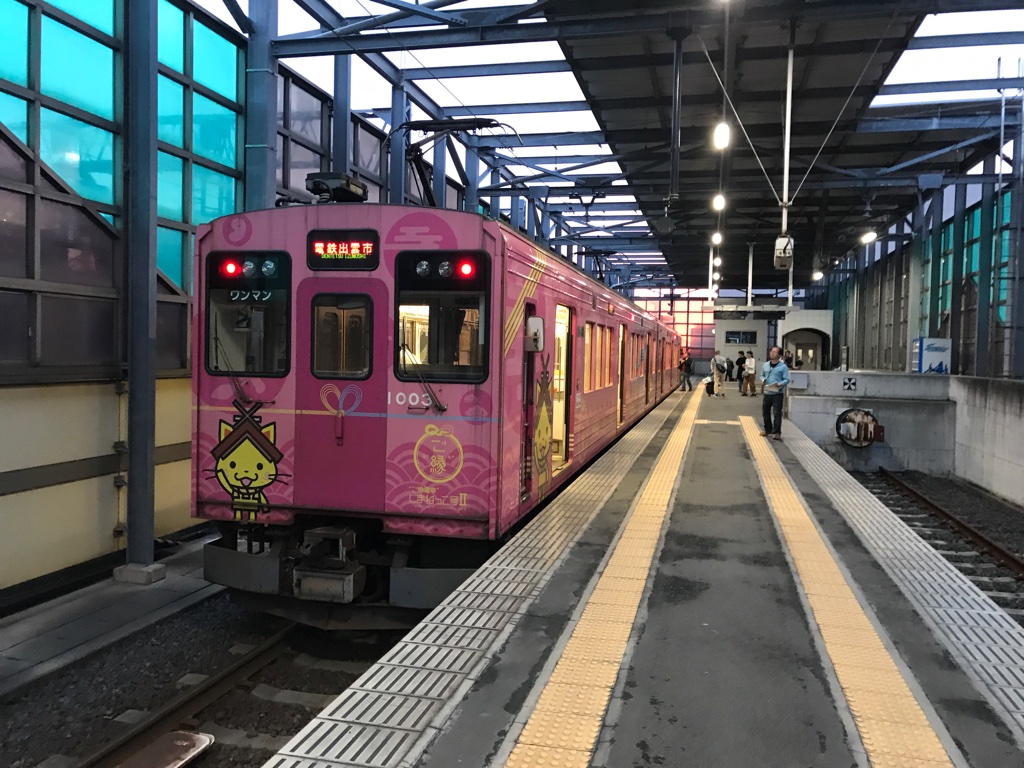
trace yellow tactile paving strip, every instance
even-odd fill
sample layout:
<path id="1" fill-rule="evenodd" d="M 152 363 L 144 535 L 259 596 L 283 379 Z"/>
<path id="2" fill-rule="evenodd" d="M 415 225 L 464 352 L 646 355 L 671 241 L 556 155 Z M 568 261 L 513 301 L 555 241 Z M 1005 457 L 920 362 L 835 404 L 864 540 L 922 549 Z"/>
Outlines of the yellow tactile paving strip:
<path id="1" fill-rule="evenodd" d="M 753 418 L 739 417 L 746 440 L 751 449 L 769 505 L 778 523 L 832 664 L 873 768 L 937 768 L 953 764 L 911 690 L 847 581 L 766 439 L 761 436 Z"/>
<path id="2" fill-rule="evenodd" d="M 639 607 L 681 462 L 694 425 L 701 398 L 692 397 L 668 440 L 583 611 L 561 655 L 505 765 L 509 768 L 585 768 L 589 764 Z"/>

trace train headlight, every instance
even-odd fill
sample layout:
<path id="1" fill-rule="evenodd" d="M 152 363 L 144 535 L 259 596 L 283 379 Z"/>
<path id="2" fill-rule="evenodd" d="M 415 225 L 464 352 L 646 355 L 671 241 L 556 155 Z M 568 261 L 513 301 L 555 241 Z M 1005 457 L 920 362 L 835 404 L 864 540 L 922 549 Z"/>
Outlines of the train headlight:
<path id="1" fill-rule="evenodd" d="M 430 265 L 428 261 L 424 260 L 418 262 L 416 266 L 416 274 L 421 277 L 428 277 L 430 270 Z"/>
<path id="2" fill-rule="evenodd" d="M 444 261 L 439 264 L 438 271 L 439 275 L 446 278 L 451 276 L 453 271 L 452 264 L 448 261 Z"/>
<path id="3" fill-rule="evenodd" d="M 256 263 L 252 260 L 245 260 L 242 264 L 241 270 L 244 277 L 249 278 L 253 277 L 256 272 Z"/>
<path id="4" fill-rule="evenodd" d="M 277 270 L 277 266 L 275 261 L 267 259 L 263 262 L 261 270 L 265 277 L 271 277 L 275 274 Z"/>

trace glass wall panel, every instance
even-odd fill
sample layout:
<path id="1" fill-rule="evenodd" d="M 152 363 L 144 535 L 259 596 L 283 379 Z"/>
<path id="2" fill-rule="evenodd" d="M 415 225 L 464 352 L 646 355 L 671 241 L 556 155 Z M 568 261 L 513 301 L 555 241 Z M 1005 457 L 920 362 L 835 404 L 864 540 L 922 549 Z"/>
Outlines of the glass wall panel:
<path id="1" fill-rule="evenodd" d="M 288 127 L 294 132 L 312 141 L 317 144 L 321 144 L 321 137 L 323 106 L 321 101 L 311 94 L 293 83 L 290 90 L 289 121 Z"/>
<path id="2" fill-rule="evenodd" d="M 158 139 L 179 147 L 183 147 L 183 133 L 184 111 L 183 107 L 184 89 L 181 85 L 162 75 L 158 75 Z"/>
<path id="3" fill-rule="evenodd" d="M 27 233 L 26 224 L 27 196 L 0 188 L 0 275 L 10 277 L 27 277 Z M 0 313 L 0 318 L 6 317 Z"/>
<path id="4" fill-rule="evenodd" d="M 0 122 L 19 138 L 23 143 L 27 143 L 27 101 L 0 91 Z"/>
<path id="5" fill-rule="evenodd" d="M 113 133 L 42 107 L 40 111 L 40 157 L 79 194 L 86 198 L 108 203 L 114 203 L 114 192 Z"/>
<path id="6" fill-rule="evenodd" d="M 305 180 L 308 173 L 321 171 L 321 159 L 319 155 L 293 142 L 290 142 L 289 161 L 289 188 L 305 191 Z"/>
<path id="7" fill-rule="evenodd" d="M 28 164 L 24 157 L 5 141 L 0 140 L 0 178 L 4 178 L 14 180 L 21 182 L 25 182 L 28 175 Z"/>
<path id="8" fill-rule="evenodd" d="M 236 164 L 236 128 L 237 118 L 236 113 L 195 92 L 193 96 L 193 135 L 192 148 L 195 153 L 233 168 Z"/>
<path id="9" fill-rule="evenodd" d="M 157 227 L 157 266 L 160 271 L 179 288 L 183 287 L 182 242 L 182 232 L 164 227 Z"/>
<path id="10" fill-rule="evenodd" d="M 0 58 L 0 77 L 22 85 L 28 85 L 28 21 L 29 15 L 27 6 L 15 0 L 0 0 L 0 50 L 3 54 Z"/>
<path id="11" fill-rule="evenodd" d="M 157 302 L 156 365 L 157 369 L 163 371 L 183 369 L 187 367 L 187 305 L 167 302 Z"/>
<path id="12" fill-rule="evenodd" d="M 113 120 L 113 61 L 114 53 L 112 49 L 44 15 L 42 20 L 41 89 L 43 93 L 108 119 Z"/>
<path id="13" fill-rule="evenodd" d="M 37 204 L 40 244 L 41 279 L 50 281 L 95 286 L 113 286 L 114 249 L 112 236 L 107 232 L 81 208 L 41 198 Z"/>
<path id="14" fill-rule="evenodd" d="M 47 0 L 51 5 L 67 12 L 76 18 L 109 35 L 113 36 L 114 8 L 113 0 Z"/>
<path id="15" fill-rule="evenodd" d="M 183 160 L 163 152 L 158 152 L 157 216 L 179 220 L 183 219 Z"/>
<path id="16" fill-rule="evenodd" d="M 275 154 L 276 166 L 276 181 L 279 186 L 284 186 L 283 175 L 284 145 L 284 137 L 279 133 L 276 138 L 276 150 Z"/>
<path id="17" fill-rule="evenodd" d="M 238 50 L 233 44 L 197 21 L 193 28 L 193 76 L 197 82 L 233 100 L 237 98 Z"/>
<path id="18" fill-rule="evenodd" d="M 48 365 L 106 365 L 116 363 L 116 301 L 112 300 L 41 295 L 41 317 L 40 340 L 41 362 Z"/>
<path id="19" fill-rule="evenodd" d="M 0 292 L 0 317 L 4 317 L 4 332 L 0 334 L 0 364 L 19 363 L 24 364 L 30 362 L 31 338 L 30 334 L 29 293 Z"/>
<path id="20" fill-rule="evenodd" d="M 192 223 L 196 225 L 208 222 L 214 218 L 235 212 L 235 179 L 194 163 L 192 190 L 193 197 L 192 206 Z"/>
<path id="21" fill-rule="evenodd" d="M 159 62 L 179 72 L 184 72 L 184 13 L 167 0 L 159 0 L 158 11 L 158 58 Z"/>

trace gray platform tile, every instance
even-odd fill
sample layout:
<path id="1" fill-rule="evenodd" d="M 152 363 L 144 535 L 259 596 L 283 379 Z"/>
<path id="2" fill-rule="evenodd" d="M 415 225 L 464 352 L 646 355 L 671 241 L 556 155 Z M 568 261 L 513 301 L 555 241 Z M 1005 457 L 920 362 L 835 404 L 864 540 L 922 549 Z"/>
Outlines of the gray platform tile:
<path id="1" fill-rule="evenodd" d="M 532 585 L 538 583 L 542 577 L 542 573 L 534 571 L 515 568 L 490 565 L 484 565 L 477 572 L 463 583 L 462 589 L 466 589 L 466 585 L 481 582 L 493 582 L 503 584 L 523 584 Z"/>
<path id="2" fill-rule="evenodd" d="M 995 628 L 968 626 L 950 625 L 946 628 L 953 641 L 959 644 L 983 644 L 1018 649 L 1020 648 L 1019 639 L 1015 632 Z"/>
<path id="3" fill-rule="evenodd" d="M 922 585 L 921 596 L 922 604 L 938 608 L 951 608 L 959 611 L 988 612 L 989 603 L 976 597 L 956 594 L 954 590 L 946 591 L 940 585 Z"/>
<path id="4" fill-rule="evenodd" d="M 966 656 L 976 662 L 990 664 L 1014 665 L 1024 670 L 1024 649 L 986 644 L 959 643 L 959 647 Z M 1021 687 L 1024 687 L 1023 679 Z"/>
<path id="5" fill-rule="evenodd" d="M 942 608 L 920 605 L 921 612 L 931 617 L 938 623 L 942 625 L 977 627 L 989 629 L 1000 629 L 1018 634 L 1014 645 L 1024 646 L 1024 633 L 1019 625 L 996 605 L 992 603 L 989 611 L 973 611 L 959 610 L 952 608 Z"/>
<path id="6" fill-rule="evenodd" d="M 426 645 L 408 642 L 404 642 L 397 645 L 380 659 L 379 663 L 392 665 L 468 674 L 483 655 L 481 651 L 455 648 L 444 646 Z"/>
<path id="7" fill-rule="evenodd" d="M 498 578 L 482 578 L 475 576 L 467 580 L 460 586 L 458 591 L 462 593 L 483 593 L 496 596 L 510 596 L 522 598 L 527 598 L 534 592 L 541 580 L 537 577 L 525 581 L 505 580 Z"/>
<path id="8" fill-rule="evenodd" d="M 317 718 L 280 751 L 286 755 L 324 760 L 368 768 L 387 768 L 396 764 L 419 737 L 416 733 L 406 730 L 395 730 L 372 726 L 357 725 L 324 720 Z"/>
<path id="9" fill-rule="evenodd" d="M 517 552 L 506 552 L 502 551 L 491 558 L 488 562 L 489 565 L 501 567 L 511 567 L 543 573 L 547 570 L 550 564 L 548 558 L 536 556 L 525 557 L 521 554 Z"/>
<path id="10" fill-rule="evenodd" d="M 351 764 L 347 764 L 338 762 L 323 760 L 313 760 L 309 759 L 278 755 L 273 758 L 264 764 L 263 768 L 353 768 Z"/>
<path id="11" fill-rule="evenodd" d="M 464 627 L 429 623 L 421 623 L 406 635 L 403 642 L 418 643 L 476 650 L 480 650 L 490 647 L 498 636 L 498 631 L 481 628 Z"/>
<path id="12" fill-rule="evenodd" d="M 499 629 L 509 622 L 515 614 L 503 611 L 495 611 L 473 610 L 444 605 L 427 616 L 426 620 L 432 623 L 490 629 Z"/>
<path id="13" fill-rule="evenodd" d="M 450 594 L 446 602 L 449 606 L 474 610 L 499 611 L 514 613 L 518 612 L 525 603 L 527 598 L 523 596 L 498 594 L 497 595 L 480 592 L 468 592 L 459 590 Z"/>
<path id="14" fill-rule="evenodd" d="M 418 732 L 423 730 L 442 705 L 439 700 L 403 695 L 360 690 L 350 688 L 320 713 L 319 718 L 350 723 L 372 725 L 388 728 Z"/>
<path id="15" fill-rule="evenodd" d="M 994 686 L 1015 689 L 1024 689 L 1024 672 L 1018 667 L 1007 665 L 984 664 L 975 662 L 972 667 L 982 679 Z"/>
<path id="16" fill-rule="evenodd" d="M 1024 715 L 1024 689 L 1018 689 L 1003 687 L 994 690 L 996 697 L 1005 708 L 1012 713 L 1018 715 Z"/>
<path id="17" fill-rule="evenodd" d="M 443 699 L 456 688 L 466 675 L 438 670 L 416 669 L 378 663 L 354 683 L 353 687 L 363 690 L 400 694 L 426 698 Z"/>

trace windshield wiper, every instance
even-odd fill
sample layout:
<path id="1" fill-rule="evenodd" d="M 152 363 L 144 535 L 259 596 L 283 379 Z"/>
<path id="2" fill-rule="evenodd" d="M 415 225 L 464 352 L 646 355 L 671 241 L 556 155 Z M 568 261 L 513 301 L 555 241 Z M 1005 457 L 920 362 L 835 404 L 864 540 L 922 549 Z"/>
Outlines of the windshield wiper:
<path id="1" fill-rule="evenodd" d="M 429 384 L 424 378 L 419 370 L 413 372 L 416 376 L 428 397 L 431 406 L 440 414 L 448 410 L 447 406 L 441 403 Z M 400 346 L 400 358 L 402 362 L 402 373 L 407 376 L 409 373 L 408 363 L 404 353 L 409 353 L 411 356 L 411 351 L 406 343 L 402 342 Z"/>

